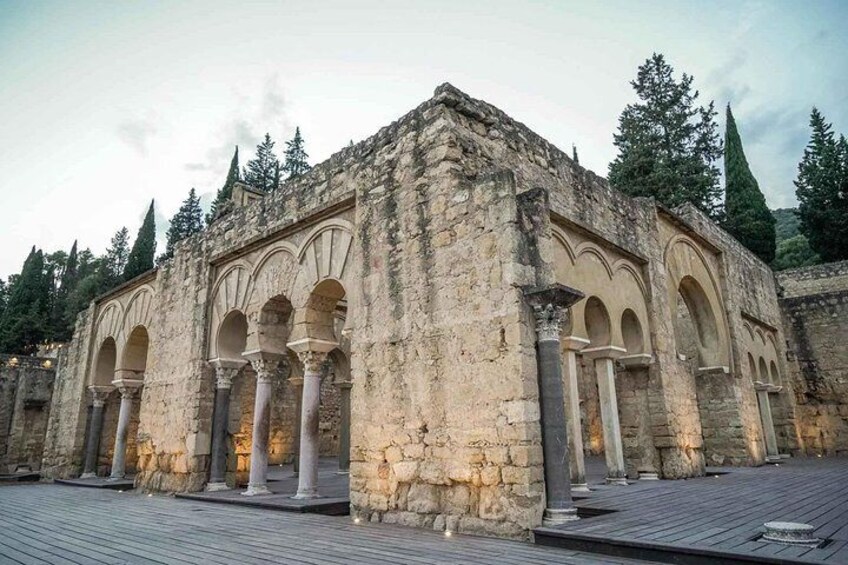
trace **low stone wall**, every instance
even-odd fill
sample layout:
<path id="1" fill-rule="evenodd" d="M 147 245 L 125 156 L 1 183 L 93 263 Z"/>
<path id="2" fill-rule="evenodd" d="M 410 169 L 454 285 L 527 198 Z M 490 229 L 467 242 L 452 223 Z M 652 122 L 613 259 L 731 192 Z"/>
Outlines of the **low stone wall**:
<path id="1" fill-rule="evenodd" d="M 848 455 L 848 261 L 834 263 L 781 272 L 777 274 L 782 293 L 780 300 L 789 349 L 788 353 L 790 370 L 795 394 L 797 424 L 803 451 L 808 454 Z"/>
<path id="2" fill-rule="evenodd" d="M 0 472 L 14 472 L 17 467 L 27 467 L 33 470 L 40 470 L 55 374 L 55 359 L 9 355 L 0 355 Z"/>

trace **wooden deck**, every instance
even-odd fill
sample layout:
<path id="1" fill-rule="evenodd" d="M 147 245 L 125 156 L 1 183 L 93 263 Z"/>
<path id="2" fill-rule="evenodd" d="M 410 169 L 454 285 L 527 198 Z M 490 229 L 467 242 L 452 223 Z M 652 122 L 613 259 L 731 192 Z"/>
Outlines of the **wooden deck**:
<path id="1" fill-rule="evenodd" d="M 614 512 L 580 521 L 553 529 L 541 528 L 536 531 L 537 543 L 617 555 L 674 562 L 698 563 L 739 562 L 784 563 L 790 562 L 848 563 L 848 459 L 842 458 L 787 459 L 777 466 L 769 465 L 757 468 L 715 468 L 707 477 L 678 481 L 637 481 L 625 487 L 591 485 L 595 490 L 576 502 L 577 506 L 589 510 Z M 817 527 L 816 536 L 827 540 L 822 547 L 814 549 L 756 541 L 765 522 L 778 520 L 808 523 Z"/>
<path id="2" fill-rule="evenodd" d="M 354 524 L 349 518 L 282 512 L 270 512 L 253 508 L 212 504 L 157 495 L 150 497 L 139 493 L 38 484 L 0 487 L 0 563 L 50 564 L 257 564 L 261 563 L 322 564 L 410 564 L 414 565 L 477 564 L 541 564 L 642 563 L 626 559 L 604 557 L 510 541 L 458 535 L 447 537 L 438 532 L 381 524 Z"/>

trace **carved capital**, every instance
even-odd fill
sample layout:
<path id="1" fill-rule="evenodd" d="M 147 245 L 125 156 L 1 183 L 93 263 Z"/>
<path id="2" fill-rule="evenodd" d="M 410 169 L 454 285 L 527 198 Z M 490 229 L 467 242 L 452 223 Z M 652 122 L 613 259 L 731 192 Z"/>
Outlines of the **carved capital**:
<path id="1" fill-rule="evenodd" d="M 112 387 L 104 386 L 89 386 L 88 389 L 91 394 L 92 398 L 92 403 L 94 407 L 103 407 L 107 398 L 109 394 L 113 389 Z"/>
<path id="2" fill-rule="evenodd" d="M 532 305 L 539 342 L 540 341 L 559 341 L 562 324 L 567 318 L 567 310 L 549 303 L 544 305 Z"/>
<path id="3" fill-rule="evenodd" d="M 251 359 L 250 363 L 255 372 L 258 383 L 271 383 L 274 379 L 279 377 L 283 371 L 287 368 L 287 363 L 280 357 L 273 358 L 261 357 L 255 359 Z"/>
<path id="4" fill-rule="evenodd" d="M 140 389 L 140 387 L 130 386 L 119 386 L 118 389 L 121 395 L 122 400 L 129 399 L 133 399 L 136 395 Z"/>
<path id="5" fill-rule="evenodd" d="M 304 367 L 305 376 L 321 376 L 324 374 L 323 365 L 327 358 L 327 352 L 307 350 L 297 352 L 299 358 Z"/>
<path id="6" fill-rule="evenodd" d="M 233 379 L 237 376 L 239 369 L 231 368 L 230 367 L 216 366 L 216 387 L 219 389 L 227 389 L 231 388 Z"/>

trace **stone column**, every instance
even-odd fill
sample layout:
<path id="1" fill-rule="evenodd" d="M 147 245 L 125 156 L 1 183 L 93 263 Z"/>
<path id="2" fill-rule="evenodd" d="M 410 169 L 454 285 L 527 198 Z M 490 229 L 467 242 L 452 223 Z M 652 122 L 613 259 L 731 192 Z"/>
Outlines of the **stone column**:
<path id="1" fill-rule="evenodd" d="M 143 383 L 143 380 L 127 379 L 114 380 L 113 385 L 120 391 L 121 397 L 121 401 L 116 436 L 111 472 L 109 480 L 115 481 L 123 479 L 125 475 L 126 453 L 128 434 L 133 405 L 133 399 Z"/>
<path id="2" fill-rule="evenodd" d="M 350 466 L 350 419 L 351 415 L 350 394 L 352 383 L 351 381 L 341 381 L 337 383 L 340 394 L 340 439 L 338 465 L 338 474 L 348 474 Z"/>
<path id="3" fill-rule="evenodd" d="M 770 404 L 769 393 L 774 392 L 780 392 L 783 387 L 757 381 L 755 383 L 755 389 L 757 393 L 758 403 L 766 449 L 766 461 L 776 461 L 780 460 L 773 420 Z"/>
<path id="4" fill-rule="evenodd" d="M 563 379 L 567 397 L 566 410 L 568 415 L 569 437 L 569 447 L 573 464 L 571 471 L 571 490 L 578 492 L 589 492 L 585 471 L 585 457 L 584 453 L 579 391 L 577 379 L 576 353 L 589 344 L 589 340 L 574 336 L 563 338 L 562 343 L 565 349 L 565 362 L 563 368 Z"/>
<path id="5" fill-rule="evenodd" d="M 292 448 L 293 452 L 293 473 L 295 477 L 299 475 L 300 442 L 301 426 L 302 401 L 303 385 L 304 381 L 303 377 L 296 377 L 292 376 L 287 380 L 291 383 L 295 397 L 295 417 L 294 436 Z"/>
<path id="6" fill-rule="evenodd" d="M 543 288 L 525 290 L 525 295 L 534 315 L 537 334 L 537 357 L 546 497 L 546 506 L 543 518 L 543 525 L 552 526 L 578 519 L 571 495 L 568 450 L 568 433 L 565 416 L 561 355 L 560 331 L 562 318 L 568 313 L 566 309 L 582 297 L 581 293 L 560 285 L 553 285 Z"/>
<path id="7" fill-rule="evenodd" d="M 206 487 L 206 491 L 218 491 L 230 489 L 225 480 L 228 446 L 227 442 L 231 387 L 233 380 L 246 362 L 241 360 L 214 359 L 212 363 L 216 371 L 216 389 L 213 414 L 212 429 L 212 444 L 209 481 Z"/>
<path id="8" fill-rule="evenodd" d="M 99 451 L 102 428 L 104 407 L 106 399 L 113 387 L 109 386 L 89 386 L 88 389 L 92 396 L 92 410 L 88 433 L 88 442 L 86 448 L 84 467 L 83 472 L 80 478 L 96 478 Z"/>
<path id="9" fill-rule="evenodd" d="M 268 450 L 270 435 L 270 422 L 271 400 L 273 389 L 273 383 L 284 357 L 280 354 L 259 351 L 245 352 L 243 356 L 249 360 L 256 374 L 257 383 L 255 395 L 251 458 L 248 488 L 242 495 L 253 496 L 271 494 L 267 486 Z"/>
<path id="10" fill-rule="evenodd" d="M 612 346 L 605 346 L 583 350 L 583 355 L 588 358 L 593 359 L 597 378 L 603 431 L 605 456 L 607 469 L 606 483 L 613 485 L 627 485 L 621 433 L 615 384 L 615 359 L 626 353 L 625 349 Z"/>

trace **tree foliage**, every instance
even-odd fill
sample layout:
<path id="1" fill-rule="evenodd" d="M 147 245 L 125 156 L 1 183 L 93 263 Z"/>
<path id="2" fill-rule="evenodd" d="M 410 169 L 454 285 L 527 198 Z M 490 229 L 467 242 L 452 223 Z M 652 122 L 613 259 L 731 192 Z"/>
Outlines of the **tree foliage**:
<path id="1" fill-rule="evenodd" d="M 166 251 L 159 259 L 160 262 L 172 258 L 175 245 L 180 241 L 203 230 L 203 214 L 200 205 L 200 200 L 197 196 L 194 188 L 192 188 L 187 199 L 182 204 L 176 214 L 172 217 L 167 235 Z"/>
<path id="2" fill-rule="evenodd" d="M 236 146 L 230 165 L 226 179 L 223 185 L 217 192 L 215 199 L 212 203 L 210 211 L 206 217 L 207 224 L 210 224 L 221 215 L 225 214 L 231 201 L 233 188 L 234 184 L 240 180 L 238 146 Z"/>
<path id="3" fill-rule="evenodd" d="M 726 113 L 727 119 L 725 141 L 725 202 L 724 211 L 725 215 L 723 225 L 726 230 L 766 263 L 771 263 L 775 256 L 775 220 L 751 171 L 744 152 L 740 136 L 729 104 Z"/>
<path id="4" fill-rule="evenodd" d="M 777 271 L 815 265 L 821 262 L 820 257 L 812 250 L 806 237 L 801 233 L 790 238 L 780 241 L 777 246 L 775 259 L 772 263 L 772 268 Z"/>
<path id="5" fill-rule="evenodd" d="M 801 223 L 801 231 L 807 238 L 812 249 L 826 262 L 848 259 L 848 143 L 843 135 L 836 139 L 831 126 L 817 109 L 813 107 L 810 120 L 811 137 L 798 168 L 798 176 L 795 182 Z"/>
<path id="6" fill-rule="evenodd" d="M 286 142 L 286 149 L 284 155 L 284 163 L 283 170 L 288 174 L 287 179 L 291 179 L 296 178 L 311 169 L 311 165 L 308 162 L 308 155 L 305 150 L 305 143 L 298 126 L 296 129 L 295 134 L 292 139 Z"/>
<path id="7" fill-rule="evenodd" d="M 44 253 L 33 247 L 23 265 L 21 272 L 9 289 L 9 297 L 0 322 L 0 351 L 7 352 L 32 353 L 38 345 L 47 338 L 50 330 L 50 284 L 49 275 L 45 268 Z"/>
<path id="8" fill-rule="evenodd" d="M 693 77 L 684 73 L 679 81 L 674 78 L 673 69 L 661 54 L 655 54 L 638 69 L 636 80 L 630 82 L 641 102 L 626 106 L 619 119 L 619 129 L 613 140 L 620 153 L 609 167 L 609 181 L 617 189 L 634 196 L 649 196 L 672 208 L 689 201 L 716 220 L 721 217 L 719 173 L 715 163 L 721 155 L 722 145 L 718 134 L 713 101 L 705 107 L 697 105 L 698 91 L 692 89 Z"/>
<path id="9" fill-rule="evenodd" d="M 266 192 L 275 191 L 280 181 L 280 163 L 273 150 L 276 143 L 271 140 L 270 136 L 267 132 L 263 141 L 257 146 L 255 159 L 248 161 L 243 171 L 243 177 L 245 182 L 253 187 Z"/>
<path id="10" fill-rule="evenodd" d="M 122 278 L 124 281 L 132 279 L 153 268 L 156 243 L 154 212 L 154 203 L 152 200 L 129 255 L 124 269 Z"/>

